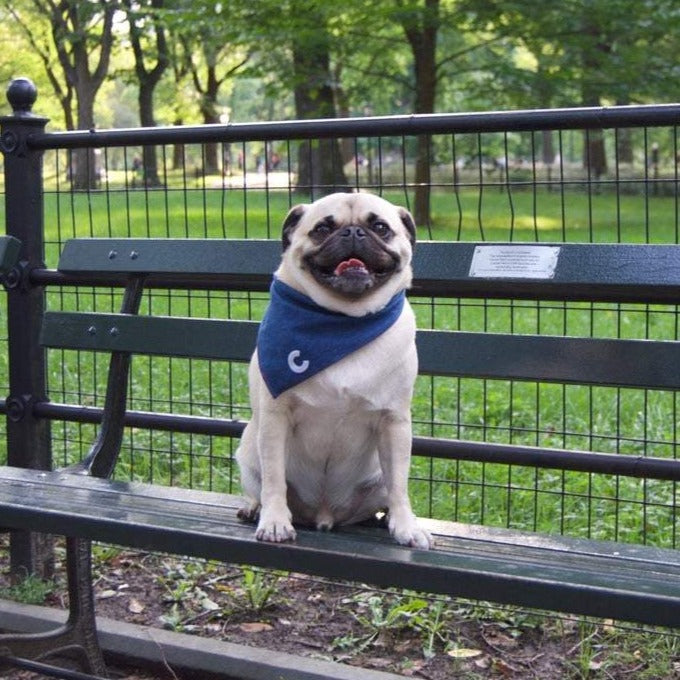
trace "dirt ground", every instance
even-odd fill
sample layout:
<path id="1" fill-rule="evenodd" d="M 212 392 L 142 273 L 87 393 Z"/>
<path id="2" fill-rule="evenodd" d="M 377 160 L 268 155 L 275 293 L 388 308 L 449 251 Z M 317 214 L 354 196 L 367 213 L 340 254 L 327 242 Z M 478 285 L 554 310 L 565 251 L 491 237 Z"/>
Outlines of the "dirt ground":
<path id="1" fill-rule="evenodd" d="M 98 615 L 139 624 L 225 640 L 234 643 L 346 663 L 428 680 L 507 678 L 555 679 L 560 678 L 680 678 L 680 650 L 672 645 L 664 665 L 659 663 L 659 654 L 647 648 L 650 642 L 627 644 L 638 636 L 616 628 L 611 622 L 585 622 L 572 618 L 550 618 L 518 610 L 449 599 L 430 599 L 414 593 L 375 590 L 355 584 L 330 583 L 298 574 L 281 574 L 225 565 L 96 547 L 95 587 Z M 47 586 L 31 580 L 21 588 L 10 588 L 6 558 L 7 551 L 0 540 L 0 596 L 63 607 L 65 597 L 62 577 Z M 115 675 L 132 680 L 177 680 L 173 668 L 147 675 L 135 669 L 115 668 Z M 14 671 L 0 678 L 27 680 L 38 676 Z"/>

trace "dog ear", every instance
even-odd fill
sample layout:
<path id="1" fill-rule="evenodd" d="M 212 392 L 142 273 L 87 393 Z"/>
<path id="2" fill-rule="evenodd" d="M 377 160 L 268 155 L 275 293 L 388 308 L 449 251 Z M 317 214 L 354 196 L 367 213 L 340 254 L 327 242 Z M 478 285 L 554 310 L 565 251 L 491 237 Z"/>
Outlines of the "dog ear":
<path id="1" fill-rule="evenodd" d="M 407 230 L 409 235 L 412 247 L 415 246 L 416 238 L 416 226 L 413 218 L 410 212 L 403 207 L 399 207 L 398 212 L 402 222 Z"/>
<path id="2" fill-rule="evenodd" d="M 297 226 L 305 210 L 306 206 L 301 204 L 293 207 L 287 215 L 283 223 L 282 230 L 282 243 L 284 252 L 288 248 L 291 242 L 291 235 Z"/>

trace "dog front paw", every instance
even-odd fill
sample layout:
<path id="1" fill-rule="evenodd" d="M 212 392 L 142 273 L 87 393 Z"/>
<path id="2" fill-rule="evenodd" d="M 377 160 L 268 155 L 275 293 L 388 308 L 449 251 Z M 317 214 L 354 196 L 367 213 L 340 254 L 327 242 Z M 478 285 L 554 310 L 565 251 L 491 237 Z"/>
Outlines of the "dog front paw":
<path id="1" fill-rule="evenodd" d="M 289 518 L 281 515 L 274 515 L 266 514 L 261 510 L 259 523 L 255 534 L 257 540 L 271 542 L 282 542 L 295 540 L 296 536 L 296 532 Z"/>
<path id="2" fill-rule="evenodd" d="M 260 514 L 260 506 L 259 502 L 251 502 L 244 505 L 237 510 L 237 518 L 242 521 L 253 523 L 257 522 Z"/>
<path id="3" fill-rule="evenodd" d="M 428 531 L 421 527 L 414 515 L 408 512 L 408 515 L 400 520 L 395 518 L 388 518 L 388 526 L 390 533 L 397 543 L 414 548 L 427 550 L 434 546 L 434 540 Z"/>
<path id="4" fill-rule="evenodd" d="M 407 530 L 396 530 L 393 536 L 398 543 L 414 548 L 428 550 L 433 547 L 434 541 L 430 533 L 418 525 L 416 525 Z"/>

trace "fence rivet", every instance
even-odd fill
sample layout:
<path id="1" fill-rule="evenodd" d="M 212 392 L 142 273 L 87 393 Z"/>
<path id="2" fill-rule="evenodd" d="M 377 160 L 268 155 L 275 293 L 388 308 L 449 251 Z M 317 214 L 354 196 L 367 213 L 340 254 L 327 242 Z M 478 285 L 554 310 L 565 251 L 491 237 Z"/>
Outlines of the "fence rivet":
<path id="1" fill-rule="evenodd" d="M 87 329 L 87 333 L 90 335 L 96 335 L 96 328 L 95 326 L 91 326 Z"/>
<path id="2" fill-rule="evenodd" d="M 130 259 L 135 260 L 138 258 L 138 252 L 133 250 L 130 254 Z"/>
<path id="3" fill-rule="evenodd" d="M 0 135 L 0 149 L 4 152 L 8 154 L 14 152 L 18 148 L 19 144 L 19 138 L 14 132 L 7 130 Z"/>
<path id="4" fill-rule="evenodd" d="M 116 258 L 117 256 L 117 251 L 113 250 L 111 250 L 108 255 L 108 258 L 111 259 L 111 260 Z"/>
<path id="5" fill-rule="evenodd" d="M 111 337 L 117 337 L 119 334 L 119 329 L 115 326 L 110 329 L 109 333 Z"/>
<path id="6" fill-rule="evenodd" d="M 20 422 L 24 417 L 26 413 L 26 404 L 23 399 L 16 397 L 9 397 L 6 402 L 6 412 L 9 419 L 13 422 Z"/>
<path id="7" fill-rule="evenodd" d="M 20 266 L 15 266 L 13 269 L 6 273 L 2 280 L 3 284 L 7 290 L 12 290 L 16 289 L 21 285 L 22 281 L 22 270 Z"/>

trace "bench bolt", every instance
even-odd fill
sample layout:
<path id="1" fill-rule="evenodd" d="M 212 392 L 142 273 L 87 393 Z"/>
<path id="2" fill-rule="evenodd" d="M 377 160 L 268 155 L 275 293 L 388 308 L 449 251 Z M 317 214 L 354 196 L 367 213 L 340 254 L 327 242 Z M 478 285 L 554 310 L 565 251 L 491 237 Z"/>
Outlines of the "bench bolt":
<path id="1" fill-rule="evenodd" d="M 17 265 L 4 275 L 3 279 L 2 279 L 4 287 L 8 290 L 13 290 L 19 288 L 23 280 L 24 272 L 24 268 L 19 265 Z"/>
<path id="2" fill-rule="evenodd" d="M 27 411 L 27 402 L 26 398 L 18 397 L 9 397 L 6 402 L 6 410 L 8 418 L 13 422 L 18 423 L 23 419 Z"/>
<path id="3" fill-rule="evenodd" d="M 10 154 L 14 152 L 19 146 L 20 141 L 17 135 L 13 132 L 8 130 L 3 133 L 0 137 L 0 149 L 5 153 Z"/>

